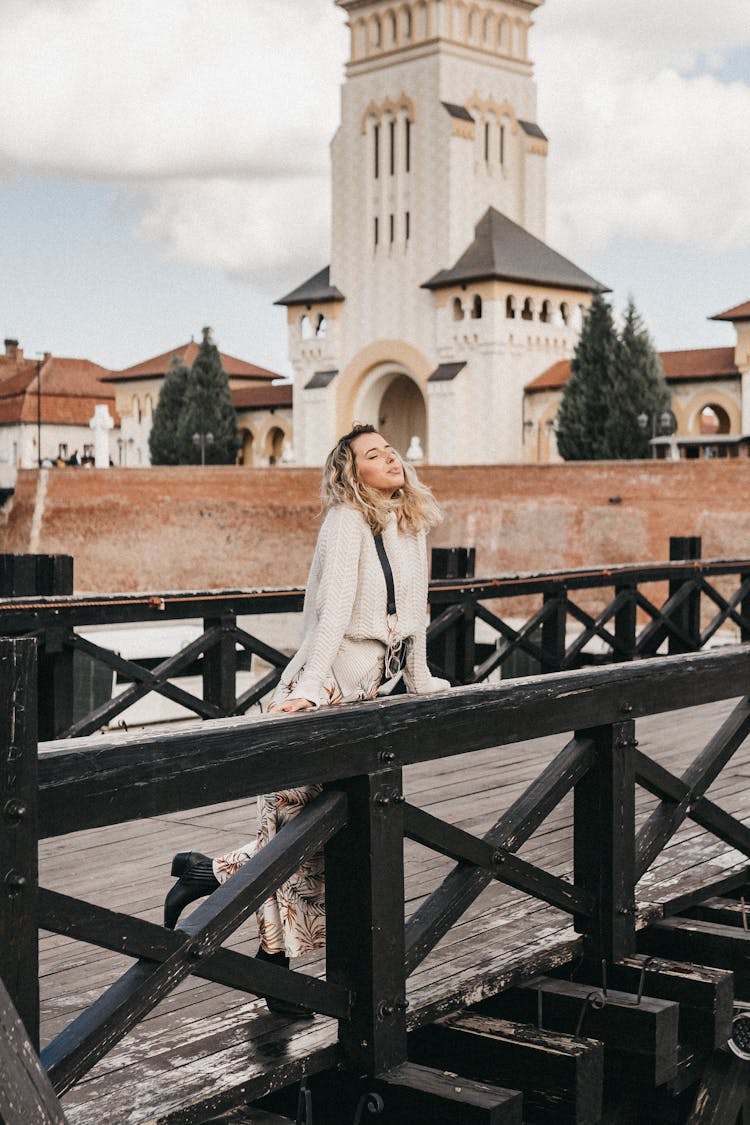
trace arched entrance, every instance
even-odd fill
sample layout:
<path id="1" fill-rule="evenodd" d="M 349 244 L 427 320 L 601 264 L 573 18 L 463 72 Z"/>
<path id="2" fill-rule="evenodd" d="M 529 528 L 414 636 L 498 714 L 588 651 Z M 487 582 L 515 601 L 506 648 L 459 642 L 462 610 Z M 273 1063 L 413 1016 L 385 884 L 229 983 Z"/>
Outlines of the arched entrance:
<path id="1" fill-rule="evenodd" d="M 426 404 L 418 384 L 406 372 L 392 371 L 375 373 L 365 382 L 357 403 L 355 416 L 358 421 L 373 423 L 402 456 L 406 454 L 412 437 L 416 435 L 419 439 L 426 456 L 428 452 Z"/>
<path id="2" fill-rule="evenodd" d="M 269 466 L 273 466 L 281 463 L 284 443 L 284 431 L 279 427 L 272 427 L 266 436 L 265 447 L 265 457 Z"/>

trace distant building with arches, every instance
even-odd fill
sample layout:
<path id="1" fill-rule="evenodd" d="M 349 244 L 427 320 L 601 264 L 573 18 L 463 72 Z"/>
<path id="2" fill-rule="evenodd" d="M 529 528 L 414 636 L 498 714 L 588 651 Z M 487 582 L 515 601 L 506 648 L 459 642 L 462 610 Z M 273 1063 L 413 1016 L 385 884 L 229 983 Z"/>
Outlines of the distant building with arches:
<path id="1" fill-rule="evenodd" d="M 734 346 L 661 352 L 660 357 L 671 395 L 671 407 L 676 423 L 675 435 L 657 435 L 652 440 L 653 454 L 661 458 L 677 457 L 681 459 L 739 457 L 748 457 L 750 450 L 750 301 L 709 318 L 713 320 L 733 324 L 736 331 L 736 342 Z M 570 363 L 565 359 L 551 366 L 526 386 L 524 400 L 524 460 L 531 462 L 560 461 L 555 439 L 555 421 L 564 387 L 570 376 Z"/>
<path id="2" fill-rule="evenodd" d="M 337 437 L 355 420 L 373 422 L 403 454 L 415 435 L 431 464 L 514 462 L 524 460 L 524 387 L 539 373 L 571 355 L 593 293 L 606 287 L 545 244 L 547 140 L 536 119 L 536 91 L 527 44 L 533 13 L 543 0 L 411 0 L 336 0 L 349 17 L 350 53 L 342 96 L 342 118 L 332 144 L 332 244 L 330 264 L 276 302 L 287 309 L 290 356 L 295 376 L 294 445 L 298 465 L 320 465 Z"/>
<path id="3" fill-rule="evenodd" d="M 238 461 L 250 467 L 281 464 L 292 451 L 292 384 L 279 382 L 283 377 L 276 373 L 220 351 L 221 362 L 226 372 L 237 417 L 240 446 Z M 154 411 L 165 376 L 174 357 L 190 368 L 198 352 L 199 344 L 191 341 L 120 371 L 113 371 L 102 375 L 103 381 L 114 385 L 116 407 L 122 423 L 117 435 L 115 463 L 124 467 L 142 467 L 150 464 L 149 439 Z"/>

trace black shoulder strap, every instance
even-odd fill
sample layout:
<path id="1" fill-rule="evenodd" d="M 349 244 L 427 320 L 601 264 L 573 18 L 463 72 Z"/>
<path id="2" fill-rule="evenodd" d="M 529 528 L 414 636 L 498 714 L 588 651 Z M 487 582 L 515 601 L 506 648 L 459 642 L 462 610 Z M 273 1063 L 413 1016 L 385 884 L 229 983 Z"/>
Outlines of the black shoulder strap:
<path id="1" fill-rule="evenodd" d="M 383 571 L 386 585 L 387 597 L 387 611 L 388 615 L 396 615 L 395 591 L 393 575 L 381 534 L 375 534 L 374 539 L 377 552 Z"/>

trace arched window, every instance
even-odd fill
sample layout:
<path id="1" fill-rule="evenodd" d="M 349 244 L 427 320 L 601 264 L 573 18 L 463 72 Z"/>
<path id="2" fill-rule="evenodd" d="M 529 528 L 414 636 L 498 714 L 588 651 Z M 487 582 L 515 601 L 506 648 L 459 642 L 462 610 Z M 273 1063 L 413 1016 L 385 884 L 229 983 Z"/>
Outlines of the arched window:
<path id="1" fill-rule="evenodd" d="M 373 16 L 371 22 L 371 41 L 373 46 L 379 49 L 382 45 L 382 27 L 380 18 L 377 16 Z"/>
<path id="2" fill-rule="evenodd" d="M 534 303 L 532 298 L 529 297 L 525 299 L 521 315 L 521 318 L 527 321 L 533 321 L 534 317 Z"/>
<path id="3" fill-rule="evenodd" d="M 506 299 L 506 319 L 515 319 L 516 315 L 516 301 L 514 295 L 508 295 Z"/>
<path id="4" fill-rule="evenodd" d="M 475 294 L 472 300 L 471 311 L 471 317 L 474 319 L 482 319 L 482 299 L 479 294 Z"/>
<path id="5" fill-rule="evenodd" d="M 510 22 L 507 17 L 501 17 L 498 28 L 498 46 L 502 52 L 506 54 L 510 53 Z"/>
<path id="6" fill-rule="evenodd" d="M 132 411 L 133 417 L 136 423 L 141 423 L 141 412 L 140 403 L 137 395 L 134 395 L 132 401 Z"/>
<path id="7" fill-rule="evenodd" d="M 410 9 L 407 7 L 402 10 L 402 30 L 404 42 L 409 42 L 412 37 L 413 27 L 412 14 Z"/>
<path id="8" fill-rule="evenodd" d="M 313 336 L 313 328 L 309 316 L 305 314 L 302 317 L 300 322 L 301 338 L 304 340 L 310 340 Z"/>
<path id="9" fill-rule="evenodd" d="M 327 324 L 325 316 L 322 313 L 318 315 L 316 324 L 315 333 L 316 337 L 321 338 L 325 338 L 327 329 Z"/>
<path id="10" fill-rule="evenodd" d="M 471 42 L 475 42 L 478 37 L 478 14 L 476 9 L 472 9 L 468 18 L 468 37 Z"/>
<path id="11" fill-rule="evenodd" d="M 570 312 L 568 304 L 566 302 L 562 302 L 560 306 L 560 315 L 562 320 L 565 325 L 568 325 L 570 318 Z"/>
<path id="12" fill-rule="evenodd" d="M 452 313 L 454 321 L 461 321 L 464 317 L 464 312 L 461 300 L 459 297 L 454 297 L 452 304 Z"/>
<path id="13" fill-rule="evenodd" d="M 269 466 L 273 466 L 281 462 L 284 444 L 284 431 L 278 427 L 273 427 L 269 432 L 266 438 L 265 445 L 265 455 Z"/>
<path id="14" fill-rule="evenodd" d="M 393 11 L 389 11 L 386 17 L 387 21 L 388 35 L 388 41 L 387 46 L 392 47 L 396 45 L 397 39 L 397 22 L 395 13 Z"/>
<path id="15" fill-rule="evenodd" d="M 729 416 L 726 410 L 721 406 L 717 404 L 711 404 L 704 407 L 701 411 L 699 419 L 699 431 L 701 435 L 724 434 L 729 434 L 731 430 L 731 425 Z"/>
<path id="16" fill-rule="evenodd" d="M 540 316 L 540 320 L 542 323 L 549 324 L 552 320 L 552 304 L 550 300 L 545 300 L 542 305 Z"/>
<path id="17" fill-rule="evenodd" d="M 487 14 L 484 18 L 483 25 L 482 40 L 484 45 L 487 46 L 491 45 L 492 41 L 492 32 L 493 18 L 491 14 Z"/>

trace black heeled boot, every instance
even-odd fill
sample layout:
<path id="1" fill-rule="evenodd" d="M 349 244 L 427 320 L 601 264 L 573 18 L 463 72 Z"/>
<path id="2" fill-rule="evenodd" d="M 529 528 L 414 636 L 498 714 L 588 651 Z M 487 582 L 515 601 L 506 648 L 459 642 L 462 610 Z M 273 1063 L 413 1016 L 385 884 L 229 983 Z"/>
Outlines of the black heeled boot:
<path id="1" fill-rule="evenodd" d="M 183 910 L 188 904 L 199 898 L 210 894 L 220 886 L 213 872 L 212 860 L 203 854 L 195 852 L 184 852 L 174 855 L 171 871 L 172 876 L 177 877 L 177 881 L 166 896 L 164 907 L 164 928 L 174 929 Z"/>
<path id="2" fill-rule="evenodd" d="M 270 997 L 263 997 L 266 1001 L 267 1006 L 272 1013 L 294 1019 L 313 1018 L 314 1012 L 305 1006 Z M 273 963 L 285 968 L 289 968 L 289 958 L 282 952 L 270 954 L 259 946 L 256 956 L 260 960 Z"/>

